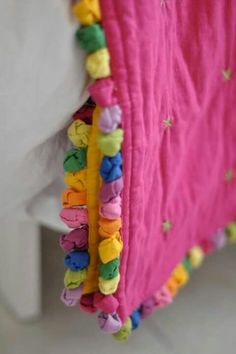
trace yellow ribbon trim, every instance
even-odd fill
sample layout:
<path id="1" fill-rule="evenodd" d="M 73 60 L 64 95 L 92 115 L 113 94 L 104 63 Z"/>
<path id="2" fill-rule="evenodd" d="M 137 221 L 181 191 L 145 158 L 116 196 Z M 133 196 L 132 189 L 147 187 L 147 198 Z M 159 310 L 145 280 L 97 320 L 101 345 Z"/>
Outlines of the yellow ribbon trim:
<path id="1" fill-rule="evenodd" d="M 98 124 L 99 116 L 101 111 L 101 107 L 96 107 L 93 114 L 93 122 L 90 134 L 89 141 L 87 156 L 87 201 L 89 225 L 89 244 L 90 264 L 88 268 L 88 273 L 86 281 L 84 282 L 83 293 L 84 294 L 92 293 L 98 290 L 99 262 L 98 250 L 99 240 L 98 228 L 99 228 L 98 222 L 99 218 L 98 210 L 99 208 L 99 197 L 98 197 L 101 186 L 101 178 L 99 174 L 99 168 L 101 163 L 102 155 L 100 151 L 97 146 L 97 138 L 99 131 Z"/>

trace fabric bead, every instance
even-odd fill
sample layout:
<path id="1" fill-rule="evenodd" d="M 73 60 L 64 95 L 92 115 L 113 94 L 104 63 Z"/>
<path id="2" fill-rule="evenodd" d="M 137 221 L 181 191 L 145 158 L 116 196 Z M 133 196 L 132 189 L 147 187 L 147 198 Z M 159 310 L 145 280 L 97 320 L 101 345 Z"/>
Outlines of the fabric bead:
<path id="1" fill-rule="evenodd" d="M 87 195 L 86 191 L 77 192 L 72 189 L 67 189 L 63 191 L 62 196 L 62 202 L 63 208 L 69 208 L 73 207 L 86 205 L 87 201 Z"/>
<path id="2" fill-rule="evenodd" d="M 78 228 L 88 223 L 88 212 L 86 208 L 66 208 L 62 209 L 59 215 L 61 219 L 68 227 L 73 228 Z"/>
<path id="3" fill-rule="evenodd" d="M 141 320 L 141 317 L 140 310 L 138 309 L 134 311 L 133 312 L 130 316 L 130 317 L 132 324 L 132 330 L 134 330 L 138 328 L 140 324 Z"/>
<path id="4" fill-rule="evenodd" d="M 108 183 L 103 183 L 101 188 L 99 197 L 102 202 L 105 203 L 109 202 L 110 201 L 114 198 L 118 196 L 121 192 L 123 188 L 123 177 L 120 177 L 120 178 L 112 182 Z"/>
<path id="5" fill-rule="evenodd" d="M 116 155 L 119 151 L 121 149 L 121 145 L 123 140 L 123 130 L 121 129 L 117 129 L 112 132 L 108 134 L 102 133 L 98 136 L 98 145 L 103 154 L 107 156 L 112 157 Z"/>
<path id="6" fill-rule="evenodd" d="M 121 328 L 122 327 L 122 323 L 117 313 L 107 313 L 101 312 L 98 317 L 98 321 L 99 327 L 104 333 L 108 333 L 110 334 L 118 332 Z"/>
<path id="7" fill-rule="evenodd" d="M 75 17 L 80 23 L 84 25 L 88 25 L 92 24 L 101 20 L 101 14 L 99 2 L 98 0 L 81 0 L 80 2 L 75 4 L 72 8 L 72 11 Z"/>
<path id="8" fill-rule="evenodd" d="M 93 53 L 88 55 L 85 63 L 86 69 L 91 77 L 94 79 L 99 79 L 108 77 L 111 75 L 110 62 L 110 55 L 106 47 Z"/>
<path id="9" fill-rule="evenodd" d="M 121 328 L 118 332 L 113 334 L 113 337 L 118 340 L 126 340 L 128 338 L 132 331 L 132 322 L 130 318 L 128 318 L 125 322 Z"/>
<path id="10" fill-rule="evenodd" d="M 121 222 L 121 218 L 120 218 L 113 220 L 109 220 L 102 218 L 100 218 L 99 221 L 99 234 L 101 237 L 108 238 L 112 236 L 117 233 L 120 229 L 122 224 Z"/>
<path id="11" fill-rule="evenodd" d="M 86 51 L 89 52 L 94 52 L 102 48 L 106 47 L 106 41 L 103 29 L 101 27 L 99 24 L 93 24 L 89 26 L 84 26 L 79 28 L 76 33 L 76 37 L 79 42 L 81 48 Z"/>
<path id="12" fill-rule="evenodd" d="M 87 161 L 87 149 L 85 148 L 81 148 L 75 149 L 73 148 L 66 152 L 66 153 L 63 164 L 65 172 L 74 172 L 79 171 L 86 167 Z"/>
<path id="13" fill-rule="evenodd" d="M 64 180 L 67 185 L 76 191 L 81 192 L 81 191 L 85 191 L 87 188 L 87 169 L 83 169 L 77 172 L 71 172 L 65 173 Z"/>
<path id="14" fill-rule="evenodd" d="M 105 264 L 101 263 L 99 269 L 101 277 L 105 279 L 111 279 L 117 276 L 119 272 L 119 268 L 120 262 L 118 258 L 117 258 Z"/>
<path id="15" fill-rule="evenodd" d="M 115 235 L 107 239 L 105 239 L 99 244 L 98 249 L 99 255 L 102 262 L 103 263 L 105 264 L 111 261 L 116 258 L 119 258 L 123 245 L 122 241 L 120 237 L 120 236 Z"/>
<path id="16" fill-rule="evenodd" d="M 71 289 L 78 288 L 85 280 L 87 276 L 87 269 L 85 269 L 78 271 L 72 271 L 69 269 L 68 269 L 65 274 L 64 281 L 65 287 L 69 289 Z"/>
<path id="17" fill-rule="evenodd" d="M 231 222 L 233 223 L 230 223 L 226 226 L 227 240 L 229 243 L 235 243 L 236 241 L 236 222 Z"/>
<path id="18" fill-rule="evenodd" d="M 83 312 L 88 313 L 95 313 L 97 309 L 96 308 L 94 305 L 93 300 L 93 294 L 84 294 L 81 296 L 80 303 L 80 308 Z"/>
<path id="19" fill-rule="evenodd" d="M 117 275 L 117 276 L 112 279 L 105 279 L 101 277 L 99 277 L 98 282 L 98 286 L 101 293 L 105 295 L 110 295 L 115 293 L 118 287 L 118 286 L 120 279 L 120 274 Z"/>
<path id="20" fill-rule="evenodd" d="M 162 286 L 160 290 L 157 291 L 154 295 L 154 296 L 156 307 L 160 309 L 172 303 L 173 301 L 173 299 L 171 295 L 166 286 Z"/>
<path id="21" fill-rule="evenodd" d="M 192 271 L 192 267 L 188 257 L 185 257 L 182 263 L 186 270 L 186 271 L 190 273 Z"/>
<path id="22" fill-rule="evenodd" d="M 68 137 L 70 141 L 71 141 L 73 145 L 79 148 L 84 148 L 88 146 L 89 136 L 91 130 L 91 126 L 86 124 L 86 123 L 81 120 L 75 120 L 69 127 L 67 131 Z"/>
<path id="23" fill-rule="evenodd" d="M 166 285 L 167 288 L 172 297 L 176 296 L 178 292 L 178 285 L 175 280 L 175 279 L 171 277 L 171 278 L 168 279 L 165 285 Z"/>
<path id="24" fill-rule="evenodd" d="M 84 105 L 72 115 L 72 119 L 75 120 L 83 120 L 84 122 L 91 123 L 92 117 L 95 107 L 96 106 L 86 104 Z"/>
<path id="25" fill-rule="evenodd" d="M 190 251 L 188 255 L 189 260 L 193 268 L 198 268 L 202 263 L 204 258 L 204 254 L 202 250 L 199 246 L 194 246 Z"/>
<path id="26" fill-rule="evenodd" d="M 118 196 L 115 198 L 111 199 L 111 201 L 110 202 L 101 204 L 99 208 L 99 213 L 102 218 L 107 218 L 105 219 L 113 220 L 121 217 L 121 198 L 122 197 Z"/>
<path id="27" fill-rule="evenodd" d="M 99 123 L 99 127 L 101 131 L 105 133 L 109 133 L 115 130 L 120 125 L 121 121 L 121 110 L 119 105 L 114 105 L 103 109 L 100 115 Z"/>
<path id="28" fill-rule="evenodd" d="M 65 256 L 64 261 L 65 266 L 72 270 L 72 271 L 76 271 L 81 270 L 88 267 L 90 259 L 89 255 L 87 251 L 82 251 L 74 250 Z"/>
<path id="29" fill-rule="evenodd" d="M 182 287 L 188 282 L 189 278 L 188 272 L 186 270 L 182 264 L 180 263 L 174 270 L 172 274 L 173 279 L 175 280 L 178 286 L 178 287 Z"/>
<path id="30" fill-rule="evenodd" d="M 108 77 L 108 78 L 97 80 L 87 88 L 90 94 L 97 104 L 101 107 L 108 107 L 117 104 L 118 100 L 117 99 L 116 91 L 114 86 L 114 82 L 112 78 Z"/>
<path id="31" fill-rule="evenodd" d="M 64 288 L 61 294 L 60 300 L 67 306 L 69 307 L 73 307 L 77 305 L 79 301 L 82 294 L 83 285 L 78 286 L 80 287 L 74 289 L 70 289 Z"/>
<path id="32" fill-rule="evenodd" d="M 88 248 L 88 230 L 87 226 L 84 226 L 84 227 L 77 229 L 71 231 L 70 233 L 62 235 L 60 238 L 59 242 L 61 247 L 64 251 L 70 251 L 75 248 L 82 250 Z"/>
<path id="33" fill-rule="evenodd" d="M 106 156 L 104 157 L 100 166 L 100 174 L 104 181 L 108 183 L 109 182 L 111 182 L 121 177 L 122 175 L 122 157 L 120 152 L 119 152 L 113 157 L 108 157 Z"/>
<path id="34" fill-rule="evenodd" d="M 213 241 L 213 246 L 216 250 L 220 250 L 221 249 L 225 246 L 226 242 L 226 233 L 224 229 L 219 229 L 216 233 L 214 237 L 212 243 Z"/>
<path id="35" fill-rule="evenodd" d="M 103 295 L 102 293 L 98 292 L 96 292 L 94 296 L 94 306 L 106 313 L 112 313 L 118 310 L 119 304 L 118 300 L 112 295 Z"/>
<path id="36" fill-rule="evenodd" d="M 151 315 L 152 315 L 156 308 L 155 298 L 153 297 L 151 297 L 149 298 L 142 303 L 141 310 L 141 316 L 143 319 Z"/>
<path id="37" fill-rule="evenodd" d="M 213 250 L 213 244 L 211 240 L 210 240 L 204 239 L 206 240 L 202 240 L 199 244 L 199 245 L 202 249 L 203 251 L 206 255 L 210 254 Z"/>

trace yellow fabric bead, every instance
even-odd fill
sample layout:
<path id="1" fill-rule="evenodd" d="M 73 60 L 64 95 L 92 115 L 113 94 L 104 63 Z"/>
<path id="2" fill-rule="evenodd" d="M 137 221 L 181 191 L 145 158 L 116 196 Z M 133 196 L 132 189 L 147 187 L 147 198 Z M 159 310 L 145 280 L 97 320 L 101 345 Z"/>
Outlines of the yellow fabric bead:
<path id="1" fill-rule="evenodd" d="M 229 223 L 226 227 L 227 237 L 227 241 L 230 243 L 235 243 L 236 241 L 236 222 L 233 222 Z"/>
<path id="2" fill-rule="evenodd" d="M 125 322 L 122 327 L 118 332 L 113 334 L 113 337 L 118 340 L 126 340 L 128 338 L 132 331 L 132 322 L 130 318 L 130 316 Z"/>
<path id="3" fill-rule="evenodd" d="M 188 273 L 182 264 L 179 264 L 174 270 L 172 274 L 172 276 L 178 285 L 178 287 L 182 287 L 187 283 L 189 279 L 189 275 Z"/>
<path id="4" fill-rule="evenodd" d="M 67 133 L 68 133 L 68 137 L 74 146 L 79 147 L 87 147 L 88 145 L 88 141 L 91 128 L 91 127 L 81 120 L 75 120 L 69 127 Z"/>
<path id="5" fill-rule="evenodd" d="M 109 77 L 111 75 L 110 62 L 110 55 L 107 49 L 108 48 L 103 48 L 89 55 L 88 56 L 86 60 L 86 69 L 91 77 L 94 79 L 97 79 Z"/>
<path id="6" fill-rule="evenodd" d="M 69 269 L 68 269 L 65 274 L 64 280 L 64 284 L 66 288 L 71 289 L 77 288 L 78 287 L 83 283 L 87 276 L 87 269 L 85 269 L 78 271 L 72 271 Z"/>
<path id="7" fill-rule="evenodd" d="M 80 192 L 81 191 L 85 191 L 87 188 L 87 169 L 84 169 L 77 172 L 71 172 L 65 173 L 64 180 L 67 185 L 73 189 Z"/>
<path id="8" fill-rule="evenodd" d="M 101 14 L 99 2 L 98 0 L 81 0 L 80 2 L 76 4 L 72 7 L 72 11 L 76 19 L 83 25 L 90 25 L 94 23 L 102 21 L 101 20 Z"/>
<path id="9" fill-rule="evenodd" d="M 197 268 L 202 264 L 204 257 L 204 253 L 200 247 L 198 246 L 196 246 L 192 248 L 189 253 L 188 256 L 190 263 L 191 264 L 193 268 Z"/>
<path id="10" fill-rule="evenodd" d="M 119 258 L 123 245 L 121 238 L 119 233 L 117 233 L 111 237 L 108 238 L 103 240 L 104 241 L 100 242 L 98 249 L 100 258 L 103 264 L 104 263 L 105 264 L 111 261 L 116 258 Z"/>
<path id="11" fill-rule="evenodd" d="M 101 277 L 99 277 L 99 281 L 98 284 L 100 292 L 105 295 L 109 295 L 115 293 L 118 287 L 118 286 L 120 279 L 120 274 L 117 275 L 117 276 L 111 279 L 105 279 Z"/>

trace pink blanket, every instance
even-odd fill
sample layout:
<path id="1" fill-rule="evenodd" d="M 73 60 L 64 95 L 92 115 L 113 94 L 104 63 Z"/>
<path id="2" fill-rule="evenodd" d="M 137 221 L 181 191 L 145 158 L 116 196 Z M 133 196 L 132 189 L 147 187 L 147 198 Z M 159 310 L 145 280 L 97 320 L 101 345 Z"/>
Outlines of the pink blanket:
<path id="1" fill-rule="evenodd" d="M 110 54 L 113 78 L 117 87 L 117 96 L 123 112 L 122 126 L 124 130 L 123 155 L 124 188 L 123 193 L 123 225 L 122 234 L 124 245 L 121 261 L 121 278 L 117 295 L 120 305 L 118 312 L 123 320 L 146 299 L 164 284 L 177 264 L 191 247 L 213 237 L 216 230 L 236 218 L 236 163 L 235 152 L 236 130 L 236 83 L 235 79 L 236 59 L 236 4 L 234 0 L 221 1 L 209 0 L 200 1 L 184 0 L 180 1 L 166 0 L 101 0 L 102 19 Z"/>

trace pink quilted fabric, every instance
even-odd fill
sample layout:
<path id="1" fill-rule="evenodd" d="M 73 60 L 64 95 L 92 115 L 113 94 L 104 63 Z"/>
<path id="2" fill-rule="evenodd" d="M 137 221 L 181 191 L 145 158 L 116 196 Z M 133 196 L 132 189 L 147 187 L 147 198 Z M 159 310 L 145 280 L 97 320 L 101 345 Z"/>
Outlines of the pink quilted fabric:
<path id="1" fill-rule="evenodd" d="M 101 0 L 102 20 L 111 57 L 112 74 L 117 88 L 118 100 L 124 114 L 122 124 L 124 129 L 123 158 L 124 187 L 123 192 L 123 227 L 122 234 L 124 245 L 121 262 L 121 280 L 117 296 L 120 302 L 118 313 L 123 320 L 136 308 L 164 284 L 175 266 L 192 246 L 212 237 L 217 229 L 236 217 L 236 181 L 234 177 L 236 170 L 235 145 L 236 137 L 235 101 L 236 87 L 235 75 L 236 63 L 236 4 L 234 0 L 207 0 L 201 1 L 183 0 L 179 1 L 169 0 Z"/>

